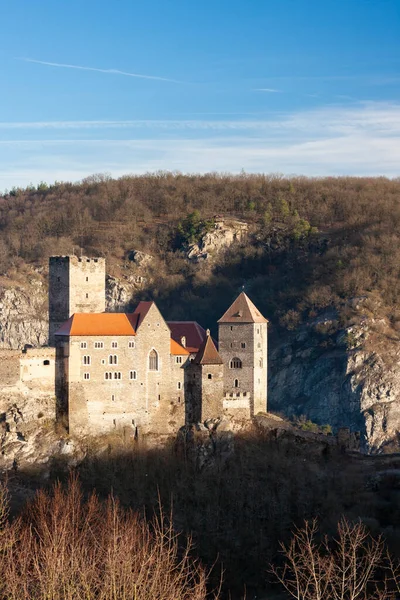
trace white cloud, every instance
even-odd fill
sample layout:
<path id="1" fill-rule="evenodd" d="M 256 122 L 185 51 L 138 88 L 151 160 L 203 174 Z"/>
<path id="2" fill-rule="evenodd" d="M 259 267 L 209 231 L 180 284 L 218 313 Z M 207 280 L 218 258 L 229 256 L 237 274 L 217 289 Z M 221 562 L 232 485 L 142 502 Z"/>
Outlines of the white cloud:
<path id="1" fill-rule="evenodd" d="M 178 83 L 182 83 L 176 80 L 168 78 L 150 75 L 146 75 L 127 72 L 116 69 L 105 69 L 75 65 L 60 63 L 45 61 L 38 60 L 29 58 L 20 57 L 15 60 L 20 60 L 26 62 L 61 68 L 82 70 L 87 71 L 91 71 L 109 74 L 119 75 L 137 78 L 155 80 L 167 82 Z"/>
<path id="2" fill-rule="evenodd" d="M 179 170 L 183 172 L 228 171 L 270 172 L 293 173 L 313 176 L 332 175 L 383 175 L 395 177 L 400 175 L 400 104 L 371 103 L 347 107 L 326 106 L 316 110 L 276 115 L 275 119 L 260 121 L 213 121 L 209 120 L 157 121 L 107 121 L 51 122 L 39 125 L 9 124 L 1 129 L 18 129 L 18 135 L 32 129 L 51 131 L 52 135 L 68 129 L 79 130 L 79 139 L 9 139 L 0 141 L 0 161 L 2 165 L 0 189 L 46 180 L 77 180 L 96 172 L 109 172 L 116 177 L 129 172 L 139 173 L 158 170 Z M 118 128 L 125 128 L 124 136 L 129 132 L 129 128 L 140 129 L 140 139 L 118 139 Z M 102 131 L 102 139 L 83 139 L 93 135 L 96 128 Z M 105 139 L 105 132 L 112 133 L 113 139 Z"/>
<path id="3" fill-rule="evenodd" d="M 253 90 L 255 91 L 271 93 L 280 93 L 283 91 L 281 90 L 280 90 L 272 88 L 257 88 Z"/>

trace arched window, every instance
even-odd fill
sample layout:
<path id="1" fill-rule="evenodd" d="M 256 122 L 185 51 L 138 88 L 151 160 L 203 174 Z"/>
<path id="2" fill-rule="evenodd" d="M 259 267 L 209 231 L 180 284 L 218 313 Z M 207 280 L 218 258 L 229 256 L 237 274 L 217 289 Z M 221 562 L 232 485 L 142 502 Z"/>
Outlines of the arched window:
<path id="1" fill-rule="evenodd" d="M 149 370 L 153 371 L 157 371 L 158 369 L 158 355 L 156 351 L 157 350 L 152 349 L 149 355 Z"/>
<path id="2" fill-rule="evenodd" d="M 230 364 L 230 368 L 233 369 L 241 369 L 242 367 L 242 362 L 239 357 L 235 357 L 231 359 Z"/>
<path id="3" fill-rule="evenodd" d="M 109 355 L 109 364 L 118 364 L 118 359 L 117 355 Z"/>
<path id="4" fill-rule="evenodd" d="M 237 388 L 239 387 L 239 381 L 240 380 L 236 379 L 234 381 L 234 387 Z"/>

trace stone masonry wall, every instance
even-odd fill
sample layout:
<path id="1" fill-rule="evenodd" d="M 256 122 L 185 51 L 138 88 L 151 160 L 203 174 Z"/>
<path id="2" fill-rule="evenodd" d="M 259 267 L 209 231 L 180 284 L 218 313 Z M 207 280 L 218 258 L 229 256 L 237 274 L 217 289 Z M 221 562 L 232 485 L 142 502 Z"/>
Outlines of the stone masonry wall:
<path id="1" fill-rule="evenodd" d="M 183 364 L 187 356 L 183 356 L 180 364 L 172 360 L 170 352 L 170 331 L 157 308 L 153 304 L 138 330 L 136 336 L 70 337 L 68 368 L 69 378 L 68 393 L 70 433 L 75 435 L 88 434 L 93 435 L 129 425 L 140 428 L 142 432 L 165 433 L 175 431 L 184 423 L 183 394 L 179 394 L 178 381 L 183 386 Z M 158 355 L 158 370 L 149 370 L 149 354 L 154 348 Z M 110 364 L 110 357 L 117 356 L 117 364 Z M 90 364 L 85 364 L 85 356 L 90 356 Z M 95 348 L 96 343 L 103 343 L 103 348 Z M 130 378 L 130 371 L 135 371 L 134 378 Z M 106 373 L 111 373 L 111 378 L 106 378 Z M 120 374 L 120 378 L 115 378 L 115 373 Z M 85 379 L 85 374 L 89 374 L 89 379 Z M 82 348 L 81 344 L 86 344 L 86 348 Z"/>
<path id="2" fill-rule="evenodd" d="M 235 324 L 219 323 L 219 353 L 224 362 L 224 393 L 249 392 L 251 400 L 251 415 L 266 411 L 267 385 L 267 325 L 262 323 L 241 323 Z M 230 362 L 235 356 L 242 361 L 242 368 L 236 369 L 230 368 Z M 235 386 L 235 380 L 238 380 L 238 387 Z"/>

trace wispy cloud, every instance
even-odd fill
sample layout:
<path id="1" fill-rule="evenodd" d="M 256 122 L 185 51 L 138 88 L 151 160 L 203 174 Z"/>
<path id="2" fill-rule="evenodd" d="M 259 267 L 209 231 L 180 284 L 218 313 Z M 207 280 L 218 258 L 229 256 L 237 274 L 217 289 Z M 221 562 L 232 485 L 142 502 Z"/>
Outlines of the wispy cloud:
<path id="1" fill-rule="evenodd" d="M 272 172 L 318 176 L 327 175 L 374 175 L 399 176 L 400 152 L 400 103 L 374 103 L 347 106 L 325 106 L 313 110 L 271 115 L 269 120 L 247 121 L 243 120 L 215 121 L 208 120 L 188 121 L 85 121 L 36 123 L 30 128 L 23 124 L 6 124 L 8 131 L 2 131 L 3 139 L 0 143 L 0 162 L 1 166 L 0 189 L 46 180 L 77 180 L 96 172 L 109 172 L 114 176 L 160 170 L 178 170 L 185 172 L 227 171 Z M 110 129 L 117 124 L 128 129 L 123 133 L 131 139 L 121 139 L 122 131 Z M 141 133 L 130 134 L 128 127 L 142 127 Z M 98 139 L 94 139 L 90 130 L 99 126 Z M 4 139 L 6 134 L 17 139 Z M 53 139 L 38 139 L 42 135 Z M 25 139 L 34 134 L 35 139 Z"/>
<path id="2" fill-rule="evenodd" d="M 252 91 L 264 92 L 269 93 L 282 93 L 282 90 L 280 90 L 272 88 L 257 88 Z"/>
<path id="3" fill-rule="evenodd" d="M 55 67 L 61 68 L 82 70 L 85 71 L 91 71 L 109 74 L 126 76 L 129 77 L 168 82 L 177 83 L 183 83 L 179 81 L 174 79 L 157 76 L 140 74 L 128 72 L 116 69 L 103 69 L 99 68 L 68 64 L 37 60 L 36 59 L 21 57 L 16 57 L 16 60 L 32 63 Z"/>

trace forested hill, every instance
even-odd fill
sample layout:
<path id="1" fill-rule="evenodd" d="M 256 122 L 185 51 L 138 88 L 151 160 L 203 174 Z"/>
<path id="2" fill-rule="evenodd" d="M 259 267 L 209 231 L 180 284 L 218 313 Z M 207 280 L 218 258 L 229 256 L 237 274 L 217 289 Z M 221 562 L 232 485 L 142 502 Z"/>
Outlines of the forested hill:
<path id="1" fill-rule="evenodd" d="M 242 283 L 272 321 L 290 327 L 295 326 L 312 311 L 366 294 L 378 301 L 380 308 L 396 327 L 400 314 L 397 308 L 400 290 L 399 269 L 400 179 L 333 177 L 314 179 L 302 177 L 287 178 L 277 175 L 231 175 L 225 174 L 183 175 L 163 172 L 150 175 L 121 177 L 118 181 L 102 175 L 91 176 L 78 184 L 66 183 L 14 189 L 0 196 L 0 273 L 13 277 L 26 271 L 26 265 L 44 266 L 50 254 L 67 254 L 82 248 L 87 255 L 105 255 L 111 272 L 120 269 L 132 249 L 138 249 L 156 256 L 153 275 L 144 294 L 155 297 L 169 318 L 200 318 L 199 314 L 207 315 L 206 324 L 216 317 Z M 233 247 L 208 269 L 186 259 L 184 249 L 210 227 L 215 214 L 243 219 L 250 224 L 249 243 Z"/>

